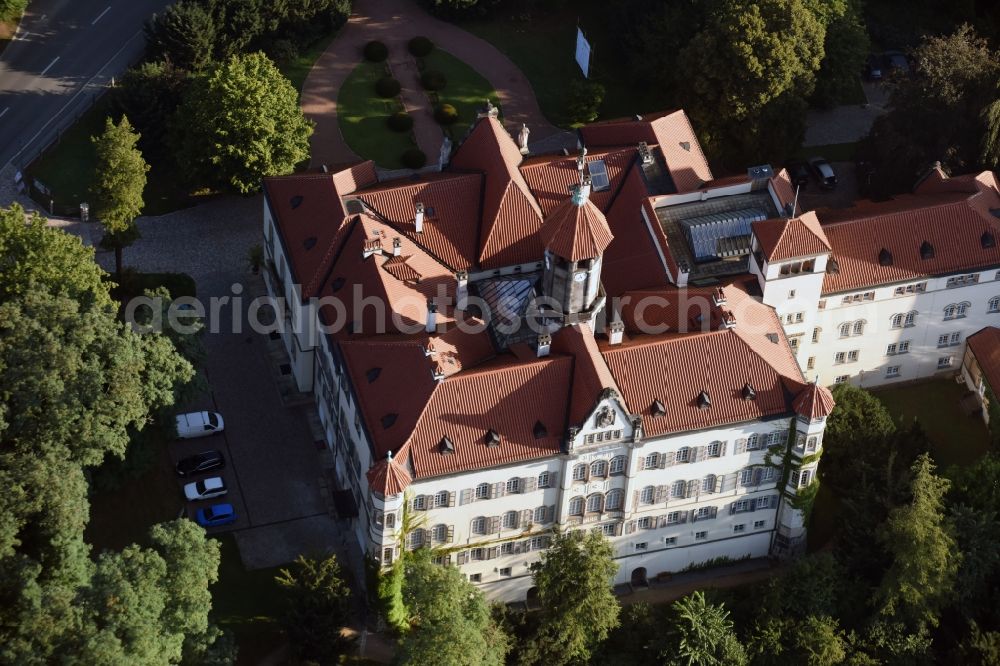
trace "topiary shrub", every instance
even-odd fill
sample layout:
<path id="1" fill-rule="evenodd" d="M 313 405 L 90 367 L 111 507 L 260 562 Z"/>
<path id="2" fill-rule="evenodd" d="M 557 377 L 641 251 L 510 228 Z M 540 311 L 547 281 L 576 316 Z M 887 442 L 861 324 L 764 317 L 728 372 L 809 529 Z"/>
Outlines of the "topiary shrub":
<path id="1" fill-rule="evenodd" d="M 375 85 L 376 93 L 383 98 L 392 98 L 398 95 L 401 89 L 401 84 L 394 78 L 387 76 L 378 80 Z"/>
<path id="2" fill-rule="evenodd" d="M 450 125 L 455 123 L 459 118 L 459 114 L 456 108 L 450 104 L 440 104 L 435 110 L 434 117 L 437 122 L 442 125 Z"/>
<path id="3" fill-rule="evenodd" d="M 404 111 L 398 111 L 389 116 L 387 123 L 390 129 L 397 132 L 407 132 L 413 127 L 413 120 L 411 116 Z"/>
<path id="4" fill-rule="evenodd" d="M 439 91 L 445 88 L 447 84 L 447 80 L 445 76 L 442 72 L 434 70 L 427 70 L 421 76 L 421 83 L 424 89 L 431 91 Z"/>
<path id="5" fill-rule="evenodd" d="M 420 58 L 425 57 L 431 53 L 434 48 L 434 44 L 429 38 L 422 36 L 418 36 L 411 39 L 408 43 L 408 51 L 414 56 Z"/>
<path id="6" fill-rule="evenodd" d="M 374 40 L 366 44 L 363 51 L 365 59 L 372 62 L 382 62 L 388 57 L 388 49 L 386 45 L 380 41 Z"/>
<path id="7" fill-rule="evenodd" d="M 403 153 L 401 160 L 405 167 L 412 169 L 418 169 L 423 167 L 426 163 L 427 159 L 425 154 L 417 148 L 410 148 Z"/>

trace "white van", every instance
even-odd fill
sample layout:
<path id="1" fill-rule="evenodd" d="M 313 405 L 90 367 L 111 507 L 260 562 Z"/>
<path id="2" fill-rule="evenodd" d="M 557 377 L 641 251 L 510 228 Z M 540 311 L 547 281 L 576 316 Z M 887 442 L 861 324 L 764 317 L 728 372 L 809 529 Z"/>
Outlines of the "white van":
<path id="1" fill-rule="evenodd" d="M 203 411 L 176 415 L 176 427 L 179 438 L 194 438 L 211 435 L 224 430 L 224 422 L 221 415 L 214 412 Z"/>

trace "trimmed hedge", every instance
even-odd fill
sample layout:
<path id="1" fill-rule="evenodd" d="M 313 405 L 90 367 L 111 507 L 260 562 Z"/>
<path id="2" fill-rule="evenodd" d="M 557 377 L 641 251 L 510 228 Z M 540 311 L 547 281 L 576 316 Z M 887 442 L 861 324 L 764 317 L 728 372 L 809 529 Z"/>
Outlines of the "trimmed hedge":
<path id="1" fill-rule="evenodd" d="M 450 125 L 455 123 L 459 118 L 459 114 L 456 108 L 450 104 L 441 104 L 435 110 L 434 115 L 435 121 L 442 125 Z"/>
<path id="2" fill-rule="evenodd" d="M 425 57 L 431 53 L 434 48 L 434 44 L 429 38 L 422 36 L 417 36 L 408 41 L 408 51 L 414 56 L 420 58 Z"/>
<path id="3" fill-rule="evenodd" d="M 396 79 L 387 76 L 378 80 L 375 85 L 376 93 L 383 98 L 391 98 L 395 97 L 400 93 L 401 85 Z"/>
<path id="4" fill-rule="evenodd" d="M 388 117 L 387 123 L 390 129 L 397 132 L 407 132 L 413 127 L 413 120 L 411 116 L 404 111 L 398 111 Z"/>
<path id="5" fill-rule="evenodd" d="M 418 169 L 425 166 L 427 159 L 425 154 L 417 148 L 410 148 L 404 152 L 401 158 L 402 163 L 408 168 L 413 169 Z"/>
<path id="6" fill-rule="evenodd" d="M 388 57 L 388 49 L 386 45 L 380 41 L 374 40 L 367 43 L 363 49 L 363 53 L 366 60 L 373 62 L 382 62 Z"/>
<path id="7" fill-rule="evenodd" d="M 427 70 L 421 76 L 421 83 L 424 89 L 431 91 L 439 91 L 445 88 L 447 84 L 447 78 L 442 72 L 434 70 Z"/>

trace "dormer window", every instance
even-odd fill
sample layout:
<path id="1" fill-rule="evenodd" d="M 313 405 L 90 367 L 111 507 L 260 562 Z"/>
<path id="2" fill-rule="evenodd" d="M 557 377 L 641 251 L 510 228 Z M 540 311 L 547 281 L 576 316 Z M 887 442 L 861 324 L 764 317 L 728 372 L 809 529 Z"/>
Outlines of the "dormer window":
<path id="1" fill-rule="evenodd" d="M 741 394 L 743 399 L 747 401 L 755 400 L 756 396 L 756 392 L 752 386 L 748 383 L 745 383 L 742 389 Z"/>
<path id="2" fill-rule="evenodd" d="M 439 443 L 439 453 L 442 455 L 449 455 L 455 453 L 455 445 L 453 441 L 446 435 L 442 437 Z"/>
<path id="3" fill-rule="evenodd" d="M 376 367 L 369 369 L 366 373 L 366 378 L 369 383 L 373 383 L 379 377 L 382 370 L 380 367 Z"/>
<path id="4" fill-rule="evenodd" d="M 839 264 L 836 259 L 830 258 L 827 264 L 826 270 L 828 274 L 839 274 Z"/>
<path id="5" fill-rule="evenodd" d="M 934 248 L 932 244 L 925 240 L 920 247 L 920 255 L 922 260 L 925 260 L 934 258 L 935 254 Z"/>
<path id="6" fill-rule="evenodd" d="M 666 411 L 664 403 L 660 399 L 655 399 L 652 403 L 650 408 L 651 412 L 654 416 L 666 416 Z"/>
<path id="7" fill-rule="evenodd" d="M 290 202 L 290 206 L 293 210 L 298 208 L 304 201 L 304 197 L 301 195 L 296 195 L 291 197 Z"/>
<path id="8" fill-rule="evenodd" d="M 485 435 L 485 442 L 487 447 L 491 448 L 499 446 L 500 442 L 500 437 L 498 433 L 492 429 L 488 429 Z"/>
<path id="9" fill-rule="evenodd" d="M 893 263 L 893 257 L 891 252 L 885 248 L 882 248 L 879 253 L 878 257 L 878 261 L 881 266 L 891 266 Z"/>
<path id="10" fill-rule="evenodd" d="M 339 277 L 334 279 L 331 283 L 331 288 L 333 292 L 337 292 L 342 289 L 346 281 L 344 277 Z"/>
<path id="11" fill-rule="evenodd" d="M 697 401 L 699 409 L 707 409 L 711 407 L 711 402 L 710 397 L 707 391 L 703 390 L 699 395 Z"/>
<path id="12" fill-rule="evenodd" d="M 533 435 L 535 439 L 541 439 L 547 437 L 548 434 L 547 429 L 544 424 L 540 421 L 536 421 L 536 422 L 533 428 Z"/>
<path id="13" fill-rule="evenodd" d="M 303 244 L 304 249 L 308 251 L 314 248 L 317 243 L 317 237 L 311 236 L 304 239 Z"/>
<path id="14" fill-rule="evenodd" d="M 391 413 L 384 415 L 381 419 L 382 428 L 387 429 L 394 425 L 398 417 L 397 413 Z"/>
<path id="15" fill-rule="evenodd" d="M 988 249 L 996 247 L 996 242 L 995 235 L 989 231 L 985 231 L 981 237 L 981 247 L 984 249 Z"/>

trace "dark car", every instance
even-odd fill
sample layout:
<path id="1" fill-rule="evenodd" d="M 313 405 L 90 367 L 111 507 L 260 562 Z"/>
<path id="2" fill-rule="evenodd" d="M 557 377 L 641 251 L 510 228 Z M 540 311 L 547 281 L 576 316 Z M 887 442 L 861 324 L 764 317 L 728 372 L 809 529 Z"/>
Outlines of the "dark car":
<path id="1" fill-rule="evenodd" d="M 222 469 L 225 465 L 225 461 L 222 453 L 217 450 L 206 451 L 181 459 L 176 466 L 176 472 L 180 477 L 185 477 L 213 470 Z"/>
<path id="2" fill-rule="evenodd" d="M 808 160 L 811 171 L 816 178 L 823 189 L 834 189 L 837 185 L 837 177 L 830 163 L 825 159 L 821 157 L 813 157 Z"/>
<path id="3" fill-rule="evenodd" d="M 865 75 L 868 80 L 875 81 L 880 81 L 883 77 L 883 68 L 882 59 L 872 53 L 867 59 L 865 67 Z"/>
<path id="4" fill-rule="evenodd" d="M 882 58 L 883 64 L 883 73 L 887 75 L 893 75 L 904 76 L 909 74 L 911 70 L 911 64 L 908 58 L 902 51 L 894 50 L 883 52 Z"/>
<path id="5" fill-rule="evenodd" d="M 803 188 L 807 186 L 810 176 L 810 171 L 808 166 L 803 160 L 791 160 L 786 163 L 786 167 L 792 184 Z"/>

